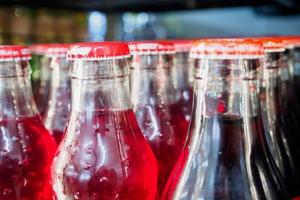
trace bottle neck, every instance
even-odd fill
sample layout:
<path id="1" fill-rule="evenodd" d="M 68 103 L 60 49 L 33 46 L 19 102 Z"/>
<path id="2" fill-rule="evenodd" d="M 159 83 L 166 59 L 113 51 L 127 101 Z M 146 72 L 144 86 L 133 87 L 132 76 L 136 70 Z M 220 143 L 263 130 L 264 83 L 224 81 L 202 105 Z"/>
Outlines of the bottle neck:
<path id="1" fill-rule="evenodd" d="M 91 61 L 75 61 L 72 65 L 71 74 L 72 72 L 72 103 L 71 110 L 79 112 L 84 111 L 92 111 L 108 109 L 111 110 L 126 110 L 132 108 L 132 105 L 130 101 L 128 70 L 128 60 L 122 59 L 117 60 Z"/>
<path id="2" fill-rule="evenodd" d="M 227 117 L 225 116 L 246 117 L 252 117 L 257 116 L 259 109 L 258 104 L 258 91 L 259 83 L 257 79 L 257 71 L 261 64 L 261 61 L 257 59 L 251 60 L 196 60 L 196 67 L 194 85 L 194 100 L 196 113 L 203 115 L 206 117 L 220 116 Z"/>
<path id="3" fill-rule="evenodd" d="M 153 104 L 151 105 L 165 104 L 169 105 L 170 104 L 175 103 L 175 91 L 172 79 L 173 67 L 173 56 L 169 55 L 154 55 L 148 56 L 134 56 L 133 61 L 131 72 L 131 98 L 134 105 L 136 105 L 140 103 L 145 104 Z"/>
<path id="4" fill-rule="evenodd" d="M 290 55 L 289 50 L 284 51 L 286 52 L 280 53 L 280 62 L 279 60 L 280 66 L 280 78 L 282 82 L 289 82 L 291 79 L 291 73 L 294 73 L 292 72 L 291 71 L 290 63 L 289 60 L 290 60 L 289 53 Z"/>
<path id="5" fill-rule="evenodd" d="M 70 62 L 63 58 L 56 57 L 51 59 L 50 67 L 52 76 L 51 77 L 51 96 L 56 91 L 70 88 L 71 77 L 69 71 Z"/>
<path id="6" fill-rule="evenodd" d="M 30 80 L 29 75 L 29 71 L 28 62 L 23 61 L 21 62 L 1 62 L 0 73 L 0 100 L 1 104 L 0 111 L 0 118 L 4 119 L 6 118 L 25 117 L 37 115 L 38 112 L 34 101 L 32 93 Z"/>
<path id="7" fill-rule="evenodd" d="M 174 87 L 176 91 L 181 90 L 187 90 L 187 89 L 192 87 L 192 70 L 193 68 L 191 59 L 189 59 L 189 53 L 177 53 L 175 58 L 172 76 L 173 76 Z"/>
<path id="8" fill-rule="evenodd" d="M 51 59 L 47 58 L 49 57 L 44 56 L 40 56 L 39 59 L 40 59 L 40 63 L 41 71 L 40 70 L 41 76 L 40 74 L 41 78 L 41 84 L 43 85 L 47 84 L 46 83 L 50 78 L 51 73 L 50 72 L 50 66 L 49 68 L 51 60 Z"/>
<path id="9" fill-rule="evenodd" d="M 260 93 L 260 97 L 261 109 L 263 118 L 264 124 L 265 125 L 267 130 L 270 131 L 274 131 L 274 123 L 277 119 L 281 112 L 282 102 L 280 96 L 281 96 L 280 89 L 280 77 L 279 70 L 281 59 L 280 53 L 276 52 L 272 53 L 270 53 L 266 54 L 265 61 L 266 61 L 264 67 L 262 71 Z"/>
<path id="10" fill-rule="evenodd" d="M 293 57 L 292 57 L 294 72 L 294 76 L 295 76 L 299 78 L 300 78 L 300 47 L 295 47 L 293 51 Z"/>

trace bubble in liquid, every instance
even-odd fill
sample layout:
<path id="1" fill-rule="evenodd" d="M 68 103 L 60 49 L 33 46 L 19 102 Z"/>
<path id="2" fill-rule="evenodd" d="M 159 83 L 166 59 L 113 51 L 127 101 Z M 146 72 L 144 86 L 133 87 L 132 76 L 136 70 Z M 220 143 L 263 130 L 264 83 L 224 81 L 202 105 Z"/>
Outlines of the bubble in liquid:
<path id="1" fill-rule="evenodd" d="M 74 199 L 76 199 L 76 200 L 80 199 L 80 195 L 81 196 L 79 192 L 76 192 L 74 195 Z"/>
<path id="2" fill-rule="evenodd" d="M 99 178 L 99 183 L 104 184 L 102 183 L 109 182 L 109 179 L 106 177 L 104 176 Z"/>
<path id="3" fill-rule="evenodd" d="M 91 196 L 91 200 L 98 200 L 100 197 L 99 193 L 93 193 Z"/>
<path id="4" fill-rule="evenodd" d="M 3 193 L 2 191 L 3 195 L 9 195 L 12 191 L 12 189 L 8 188 L 3 189 Z"/>
<path id="5" fill-rule="evenodd" d="M 33 150 L 29 147 L 26 147 L 23 149 L 24 153 L 29 153 Z"/>

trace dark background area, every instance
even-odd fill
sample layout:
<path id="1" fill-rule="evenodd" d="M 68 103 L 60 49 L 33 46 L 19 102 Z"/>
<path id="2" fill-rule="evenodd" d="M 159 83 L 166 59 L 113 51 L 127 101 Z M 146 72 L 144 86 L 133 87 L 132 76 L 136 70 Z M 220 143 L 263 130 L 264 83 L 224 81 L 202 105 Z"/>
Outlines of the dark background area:
<path id="1" fill-rule="evenodd" d="M 0 0 L 0 43 L 6 44 L 9 43 L 25 44 L 49 42 L 66 42 L 89 41 L 116 40 L 131 40 L 165 38 L 187 38 L 210 37 L 224 37 L 270 35 L 291 35 L 300 34 L 300 1 L 296 0 L 177 0 L 68 0 L 61 1 L 56 0 Z"/>

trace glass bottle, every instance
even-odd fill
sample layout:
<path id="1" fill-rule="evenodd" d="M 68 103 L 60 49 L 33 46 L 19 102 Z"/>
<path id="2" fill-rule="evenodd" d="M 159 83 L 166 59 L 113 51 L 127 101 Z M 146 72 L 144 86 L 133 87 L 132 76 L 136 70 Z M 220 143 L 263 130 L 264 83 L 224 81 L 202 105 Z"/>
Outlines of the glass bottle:
<path id="1" fill-rule="evenodd" d="M 279 67 L 280 73 L 280 87 L 281 99 L 282 103 L 281 104 L 282 108 L 283 116 L 287 124 L 288 130 L 295 144 L 296 148 L 296 152 L 295 153 L 300 160 L 300 150 L 298 147 L 300 144 L 300 126 L 299 122 L 300 118 L 300 105 L 297 101 L 297 94 L 293 87 L 294 86 L 293 75 L 295 73 L 293 67 L 291 67 L 292 62 L 291 61 L 291 53 L 292 49 L 291 46 L 292 38 L 288 37 L 279 37 L 283 40 L 285 51 L 281 54 L 280 69 Z M 300 168 L 296 170 L 300 172 Z"/>
<path id="2" fill-rule="evenodd" d="M 120 42 L 97 42 L 95 43 L 81 43 L 71 46 L 67 56 L 72 62 L 71 66 L 72 88 L 71 112 L 67 127 L 56 156 L 53 162 L 52 183 L 58 200 L 85 200 L 89 199 L 98 200 L 109 200 L 114 199 L 131 200 L 136 199 L 151 200 L 155 199 L 157 176 L 157 164 L 151 149 L 143 136 L 135 118 L 129 94 L 129 81 L 128 77 L 129 71 L 128 59 L 130 54 L 127 44 Z"/>
<path id="3" fill-rule="evenodd" d="M 46 55 L 50 60 L 51 78 L 51 83 L 49 100 L 44 117 L 44 123 L 46 127 L 54 137 L 59 145 L 63 135 L 65 127 L 69 117 L 71 102 L 71 78 L 69 74 L 69 70 L 70 62 L 66 59 L 66 55 L 70 44 L 53 44 L 48 47 Z"/>
<path id="4" fill-rule="evenodd" d="M 54 139 L 44 127 L 35 105 L 32 94 L 31 87 L 28 61 L 30 58 L 29 49 L 22 46 L 0 46 L 0 89 L 0 180 L 0 200 L 52 200 L 53 191 L 50 182 L 50 167 L 56 148 L 56 144 Z"/>
<path id="5" fill-rule="evenodd" d="M 279 170 L 288 191 L 294 196 L 298 196 L 300 193 L 299 184 L 300 186 L 300 171 L 299 171 L 300 160 L 297 154 L 297 145 L 291 136 L 289 127 L 284 116 L 282 108 L 283 108 L 281 100 L 279 70 L 282 60 L 282 55 L 285 49 L 283 42 L 280 38 L 261 38 L 257 40 L 262 42 L 266 53 L 264 66 L 262 70 L 262 81 L 260 95 L 261 108 L 264 127 L 269 149 L 272 155 L 276 165 Z"/>
<path id="6" fill-rule="evenodd" d="M 258 96 L 258 86 L 257 73 L 262 64 L 262 59 L 264 55 L 263 48 L 259 43 L 238 39 L 213 39 L 200 41 L 191 49 L 191 56 L 196 59 L 194 82 L 194 104 L 189 132 L 189 137 L 182 153 L 169 179 L 163 195 L 162 200 L 194 200 L 198 199 L 213 200 L 219 199 L 236 200 L 251 199 L 255 200 L 266 199 L 289 199 L 288 194 L 267 148 L 260 113 L 260 106 Z"/>
<path id="7" fill-rule="evenodd" d="M 136 118 L 141 129 L 148 142 L 152 148 L 158 162 L 158 198 L 162 193 L 163 189 L 172 170 L 182 150 L 187 134 L 185 126 L 185 120 L 179 111 L 178 106 L 176 102 L 174 86 L 172 80 L 172 72 L 174 64 L 174 59 L 175 51 L 173 43 L 166 41 L 145 41 L 143 42 L 133 42 L 129 44 L 132 56 L 131 83 L 131 97 L 133 104 Z"/>
<path id="8" fill-rule="evenodd" d="M 32 76 L 36 77 L 36 81 L 34 81 L 33 90 L 34 99 L 36 103 L 38 109 L 41 116 L 44 116 L 48 103 L 50 88 L 50 82 L 51 78 L 50 77 L 51 75 L 49 66 L 50 62 L 49 58 L 45 56 L 48 46 L 48 44 L 35 44 L 37 45 L 32 45 L 30 48 L 33 55 L 34 60 L 32 62 L 34 70 Z"/>
<path id="9" fill-rule="evenodd" d="M 175 55 L 174 64 L 172 76 L 173 76 L 174 87 L 176 95 L 177 109 L 179 109 L 182 116 L 186 123 L 184 125 L 186 132 L 187 132 L 191 116 L 193 91 L 192 86 L 192 70 L 193 68 L 192 63 L 192 59 L 189 58 L 189 52 L 193 41 L 187 40 L 173 40 L 174 45 L 176 54 Z"/>
<path id="10" fill-rule="evenodd" d="M 300 36 L 299 38 L 299 44 L 294 46 L 292 53 L 293 72 L 294 80 L 294 91 L 296 92 L 300 91 Z M 300 98 L 297 94 L 297 103 L 300 104 Z"/>

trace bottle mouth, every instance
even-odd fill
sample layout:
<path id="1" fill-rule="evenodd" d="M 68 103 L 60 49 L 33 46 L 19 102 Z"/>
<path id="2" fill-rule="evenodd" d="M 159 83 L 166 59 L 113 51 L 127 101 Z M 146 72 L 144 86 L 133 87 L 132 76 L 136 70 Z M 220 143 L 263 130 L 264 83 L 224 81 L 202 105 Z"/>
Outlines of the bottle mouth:
<path id="1" fill-rule="evenodd" d="M 203 79 L 211 81 L 226 81 L 249 80 L 254 80 L 258 78 L 258 74 L 263 64 L 263 59 L 227 59 L 223 60 L 219 59 L 195 59 L 195 68 L 194 79 Z"/>
<path id="2" fill-rule="evenodd" d="M 23 60 L 19 61 L 0 61 L 0 77 L 5 78 L 12 77 L 25 76 L 29 76 L 30 73 L 29 62 L 25 60 L 26 61 L 22 61 Z"/>
<path id="3" fill-rule="evenodd" d="M 128 59 L 118 59 L 116 60 L 101 60 L 95 61 L 77 60 L 71 61 L 71 65 L 70 72 L 72 78 L 75 79 L 91 80 L 94 79 L 113 79 L 122 78 L 128 76 L 129 76 L 129 63 Z"/>
<path id="4" fill-rule="evenodd" d="M 279 69 L 282 65 L 282 64 L 284 61 L 282 55 L 283 57 L 283 52 L 277 51 L 279 52 L 270 52 L 266 53 L 265 60 L 264 69 Z"/>
<path id="5" fill-rule="evenodd" d="M 151 70 L 160 69 L 166 69 L 173 68 L 175 60 L 175 54 L 162 54 L 158 55 L 156 54 L 154 55 L 133 55 L 132 57 L 132 61 L 130 67 L 132 69 L 147 69 Z"/>

